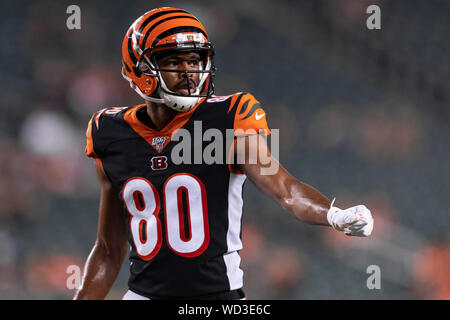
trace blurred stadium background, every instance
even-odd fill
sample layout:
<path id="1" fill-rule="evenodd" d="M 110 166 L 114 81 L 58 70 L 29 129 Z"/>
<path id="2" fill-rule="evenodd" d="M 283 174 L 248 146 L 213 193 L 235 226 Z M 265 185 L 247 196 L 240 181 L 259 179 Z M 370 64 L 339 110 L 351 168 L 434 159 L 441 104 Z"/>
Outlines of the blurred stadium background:
<path id="1" fill-rule="evenodd" d="M 157 6 L 179 6 L 197 15 L 206 26 L 216 47 L 216 94 L 225 95 L 239 91 L 251 91 L 266 108 L 270 128 L 281 128 L 280 160 L 289 171 L 303 181 L 314 186 L 342 207 L 363 203 L 371 209 L 375 220 L 374 234 L 369 239 L 349 238 L 323 227 L 314 227 L 297 221 L 247 183 L 245 192 L 242 263 L 245 273 L 245 290 L 250 299 L 450 299 L 450 125 L 450 46 L 448 35 L 450 27 L 450 0 L 312 0 L 290 1 L 249 0 L 211 1 L 64 1 L 0 1 L 2 44 L 1 48 L 0 187 L 0 299 L 71 299 L 74 292 L 66 288 L 68 265 L 82 266 L 95 241 L 99 192 L 92 161 L 84 156 L 85 129 L 92 113 L 106 106 L 124 106 L 142 103 L 120 75 L 121 42 L 128 27 L 141 14 Z M 73 3 L 81 7 L 81 30 L 68 31 L 66 8 Z M 380 5 L 382 30 L 368 30 L 366 8 L 372 4 Z M 128 267 L 126 261 L 108 299 L 120 299 L 126 290 Z M 381 268 L 381 290 L 369 290 L 366 285 L 370 264 Z"/>

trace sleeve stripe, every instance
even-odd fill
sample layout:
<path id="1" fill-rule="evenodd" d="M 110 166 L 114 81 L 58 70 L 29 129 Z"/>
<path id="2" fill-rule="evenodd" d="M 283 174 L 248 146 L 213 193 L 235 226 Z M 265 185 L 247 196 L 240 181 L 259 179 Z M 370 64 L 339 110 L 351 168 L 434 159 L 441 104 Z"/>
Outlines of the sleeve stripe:
<path id="1" fill-rule="evenodd" d="M 250 107 L 250 111 L 247 114 L 242 120 L 244 120 L 248 118 L 255 113 L 257 109 L 261 108 L 261 107 L 260 103 L 255 103 Z"/>
<path id="2" fill-rule="evenodd" d="M 239 104 L 241 99 L 244 95 L 243 93 L 239 93 L 235 95 L 234 95 L 231 100 L 230 106 L 227 113 L 229 113 L 234 107 L 234 106 Z M 238 100 L 237 104 L 236 101 L 236 100 Z"/>
<path id="3" fill-rule="evenodd" d="M 240 109 L 237 110 L 239 116 L 244 115 L 242 114 L 246 113 L 245 111 L 247 110 L 248 106 L 250 100 L 246 100 L 243 104 Z M 243 113 L 242 110 L 243 110 L 245 109 L 245 110 Z"/>
<path id="4" fill-rule="evenodd" d="M 261 129 L 264 131 L 263 135 L 269 135 L 270 131 L 268 128 L 264 110 L 263 109 L 260 103 L 251 93 L 247 93 L 242 95 L 236 103 L 237 107 L 235 111 L 234 125 L 235 135 L 240 136 L 247 135 L 260 134 Z"/>
<path id="5" fill-rule="evenodd" d="M 98 157 L 94 150 L 92 133 L 93 119 L 95 115 L 95 113 L 91 118 L 88 124 L 88 126 L 86 132 L 86 139 L 87 137 L 85 152 L 88 157 L 98 158 Z"/>
<path id="6" fill-rule="evenodd" d="M 243 94 L 240 98 L 237 104 L 237 107 L 236 114 L 239 115 L 241 114 L 240 110 L 241 111 L 244 104 L 250 100 L 247 99 L 249 95 L 247 94 Z"/>
<path id="7" fill-rule="evenodd" d="M 248 94 L 244 95 L 245 98 L 243 100 L 241 99 L 237 110 L 237 114 L 242 121 L 250 116 L 251 116 L 256 109 L 261 108 L 259 101 L 255 99 L 252 95 Z"/>
<path id="8" fill-rule="evenodd" d="M 96 113 L 95 118 L 95 122 L 97 130 L 99 129 L 99 119 L 100 117 L 103 113 L 104 112 L 108 109 L 106 108 L 105 108 L 101 110 Z"/>

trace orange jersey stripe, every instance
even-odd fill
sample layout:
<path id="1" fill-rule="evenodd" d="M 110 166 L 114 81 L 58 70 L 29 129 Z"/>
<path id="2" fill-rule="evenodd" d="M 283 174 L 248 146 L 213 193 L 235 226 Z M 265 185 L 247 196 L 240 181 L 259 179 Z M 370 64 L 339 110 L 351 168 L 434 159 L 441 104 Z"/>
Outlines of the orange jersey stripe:
<path id="1" fill-rule="evenodd" d="M 137 117 L 137 111 L 142 108 L 147 106 L 144 104 L 135 106 L 126 111 L 124 115 L 124 119 L 133 130 L 139 135 L 156 150 L 160 153 L 163 149 L 170 141 L 172 137 L 176 132 L 176 130 L 180 128 L 189 120 L 196 109 L 206 98 L 202 98 L 193 108 L 186 112 L 179 112 L 164 128 L 159 131 L 153 129 L 148 127 L 141 122 Z M 163 148 L 159 150 L 152 144 L 153 138 L 165 136 L 168 137 L 163 144 Z"/>
<path id="2" fill-rule="evenodd" d="M 95 113 L 91 118 L 88 124 L 88 126 L 86 132 L 86 136 L 87 140 L 85 150 L 86 155 L 89 157 L 98 158 L 97 154 L 95 153 L 93 145 L 92 130 L 92 121 L 95 115 Z"/>

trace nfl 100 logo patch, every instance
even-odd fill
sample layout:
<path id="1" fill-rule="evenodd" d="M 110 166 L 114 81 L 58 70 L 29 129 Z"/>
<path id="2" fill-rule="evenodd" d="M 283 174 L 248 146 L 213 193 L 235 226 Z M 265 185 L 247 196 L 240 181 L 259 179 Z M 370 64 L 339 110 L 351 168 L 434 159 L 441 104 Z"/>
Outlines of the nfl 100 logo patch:
<path id="1" fill-rule="evenodd" d="M 166 136 L 163 136 L 165 137 L 154 137 L 152 140 L 152 144 L 156 149 L 157 151 L 161 151 L 163 148 L 165 141 L 170 137 Z"/>

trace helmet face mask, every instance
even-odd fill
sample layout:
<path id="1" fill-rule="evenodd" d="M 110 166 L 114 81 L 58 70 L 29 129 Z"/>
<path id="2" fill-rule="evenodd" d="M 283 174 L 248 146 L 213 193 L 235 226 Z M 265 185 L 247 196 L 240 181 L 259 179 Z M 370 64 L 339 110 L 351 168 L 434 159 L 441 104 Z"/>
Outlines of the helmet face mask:
<path id="1" fill-rule="evenodd" d="M 201 90 L 207 78 L 213 79 L 215 73 L 215 69 L 213 61 L 214 51 L 212 45 L 210 44 L 200 47 L 199 44 L 189 43 L 193 45 L 189 48 L 176 49 L 152 48 L 145 49 L 139 62 L 139 66 L 145 67 L 141 69 L 143 74 L 152 77 L 157 77 L 160 85 L 160 89 L 168 94 L 173 94 L 181 97 L 185 96 L 171 91 L 167 88 L 161 75 L 162 72 L 181 73 L 185 75 L 187 86 L 190 88 L 189 74 L 199 74 L 199 83 L 197 88 L 193 88 L 194 93 L 189 92 L 188 96 L 193 97 L 208 97 L 213 94 L 213 86 L 211 80 L 203 90 Z M 191 53 L 193 52 L 199 54 L 200 58 L 198 70 L 184 70 L 164 69 L 159 66 L 158 61 L 167 56 Z M 186 45 L 187 43 L 182 44 Z"/>
<path id="2" fill-rule="evenodd" d="M 122 73 L 123 77 L 130 82 L 130 86 L 145 100 L 163 104 L 178 111 L 188 111 L 204 97 L 210 97 L 214 92 L 213 80 L 215 71 L 213 59 L 214 51 L 212 44 L 208 42 L 205 29 L 196 18 L 184 10 L 173 8 L 159 8 L 151 11 L 138 18 L 128 30 L 122 45 L 123 64 Z M 194 70 L 178 70 L 159 68 L 158 61 L 165 56 L 191 53 L 191 51 L 200 55 L 199 68 Z M 187 88 L 191 89 L 192 85 L 189 80 L 191 74 L 198 74 L 199 81 L 196 88 L 189 90 L 187 95 L 178 94 L 167 87 L 161 74 L 162 72 L 181 73 L 185 74 Z"/>

